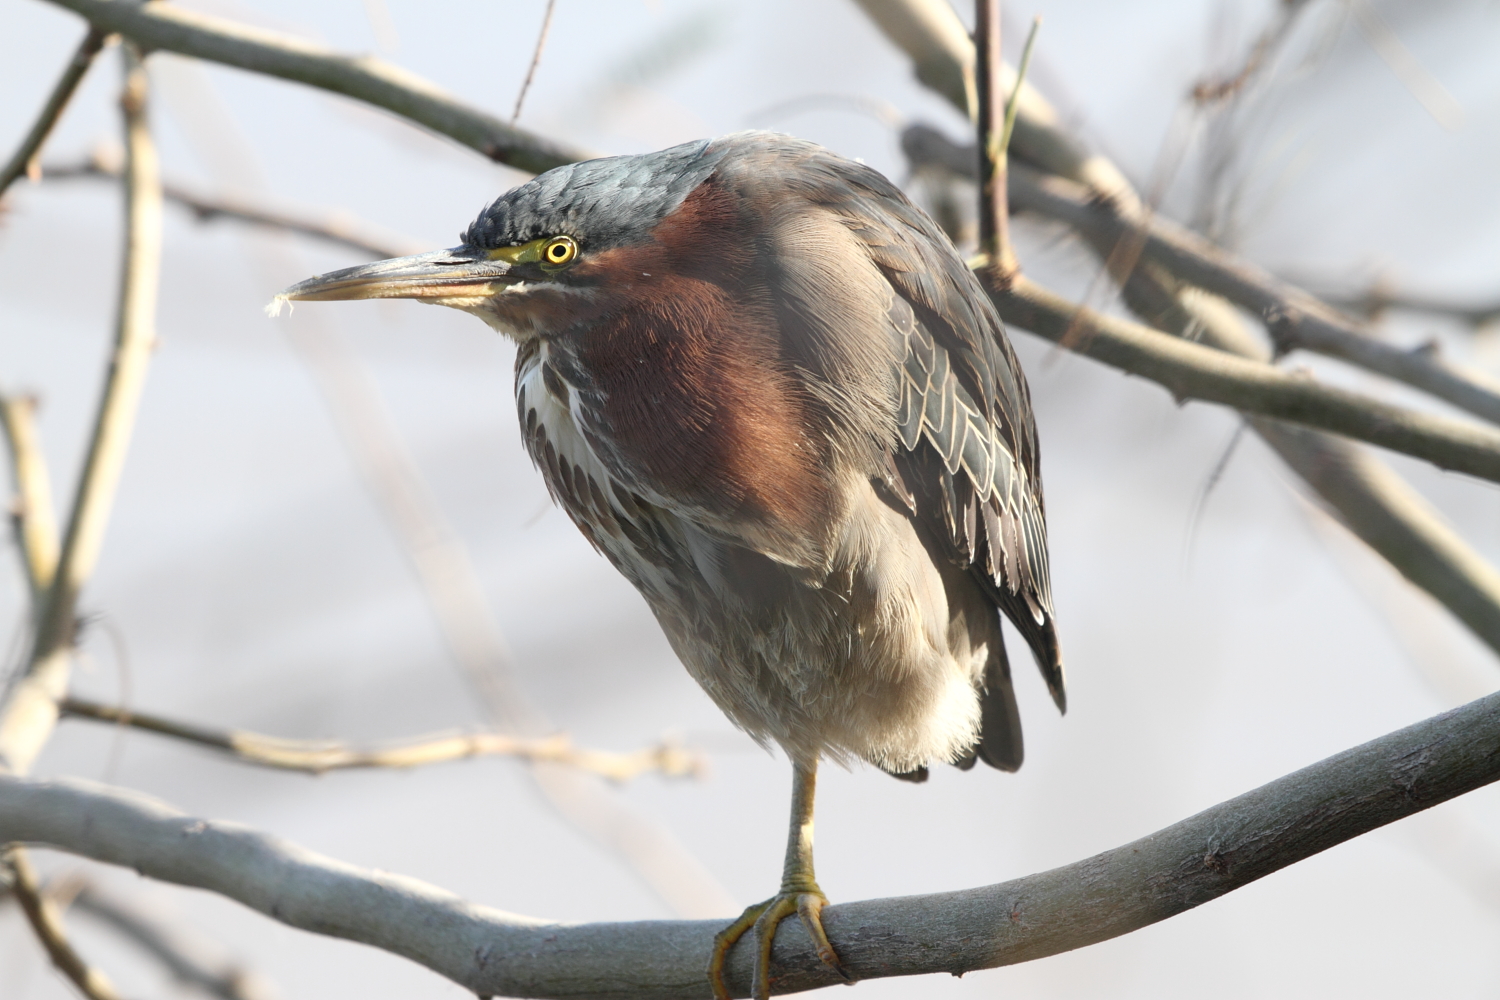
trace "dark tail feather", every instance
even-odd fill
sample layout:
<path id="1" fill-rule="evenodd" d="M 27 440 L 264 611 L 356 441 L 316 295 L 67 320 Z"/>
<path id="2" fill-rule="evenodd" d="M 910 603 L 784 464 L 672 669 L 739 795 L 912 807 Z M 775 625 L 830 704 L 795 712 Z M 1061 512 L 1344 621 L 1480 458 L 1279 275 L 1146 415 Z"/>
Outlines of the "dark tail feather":
<path id="1" fill-rule="evenodd" d="M 928 780 L 929 774 L 929 769 L 925 766 L 920 766 L 914 770 L 903 772 L 897 772 L 888 770 L 881 768 L 888 774 L 900 780 L 916 783 L 922 783 Z"/>
<path id="2" fill-rule="evenodd" d="M 1003 771 L 1013 772 L 1019 769 L 1024 759 L 1024 751 L 1020 715 L 1013 687 L 1008 660 L 1000 632 L 997 627 L 984 679 L 984 689 L 981 693 L 981 732 L 977 753 L 988 764 Z"/>
<path id="3" fill-rule="evenodd" d="M 1045 623 L 1023 631 L 1051 695 L 1060 713 L 1065 714 L 1067 705 L 1064 670 L 1054 619 L 1048 614 Z"/>

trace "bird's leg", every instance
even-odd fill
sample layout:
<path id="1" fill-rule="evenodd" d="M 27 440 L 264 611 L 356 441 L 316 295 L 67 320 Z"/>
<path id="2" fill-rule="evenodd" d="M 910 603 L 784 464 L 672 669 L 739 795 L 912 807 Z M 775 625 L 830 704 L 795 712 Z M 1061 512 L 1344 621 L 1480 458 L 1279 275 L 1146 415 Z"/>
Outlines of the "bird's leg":
<path id="1" fill-rule="evenodd" d="M 715 937 L 709 971 L 709 975 L 716 999 L 727 1000 L 730 996 L 722 973 L 729 951 L 744 934 L 753 928 L 758 954 L 752 982 L 751 996 L 756 1000 L 768 1000 L 770 993 L 770 960 L 775 933 L 780 921 L 794 913 L 799 915 L 823 962 L 848 978 L 823 928 L 820 913 L 828 900 L 815 881 L 813 857 L 813 818 L 817 761 L 806 764 L 793 761 L 794 778 L 788 841 L 780 892 L 769 900 L 751 906 L 733 923 Z"/>

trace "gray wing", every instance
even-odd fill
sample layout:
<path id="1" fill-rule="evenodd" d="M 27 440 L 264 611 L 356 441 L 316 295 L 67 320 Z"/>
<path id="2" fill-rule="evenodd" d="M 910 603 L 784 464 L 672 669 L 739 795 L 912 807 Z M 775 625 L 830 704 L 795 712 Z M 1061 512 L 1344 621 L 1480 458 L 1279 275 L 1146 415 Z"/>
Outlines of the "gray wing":
<path id="1" fill-rule="evenodd" d="M 862 241 L 894 292 L 889 321 L 906 346 L 899 376 L 899 449 L 893 460 L 915 502 L 914 514 L 940 541 L 950 559 L 967 570 L 1028 642 L 1055 702 L 1065 710 L 1065 684 L 1053 610 L 1037 437 L 1027 387 L 994 305 L 945 235 L 890 182 L 873 170 L 827 155 L 810 159 L 828 175 L 812 198 L 838 214 Z"/>

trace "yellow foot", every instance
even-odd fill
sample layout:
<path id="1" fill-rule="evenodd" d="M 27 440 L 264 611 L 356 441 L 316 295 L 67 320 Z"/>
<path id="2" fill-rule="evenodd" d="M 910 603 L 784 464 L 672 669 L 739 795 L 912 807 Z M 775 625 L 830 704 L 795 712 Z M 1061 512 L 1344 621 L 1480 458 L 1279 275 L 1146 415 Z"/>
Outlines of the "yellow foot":
<path id="1" fill-rule="evenodd" d="M 731 1000 L 723 975 L 728 954 L 738 940 L 753 927 L 759 956 L 753 974 L 751 997 L 755 1000 L 770 1000 L 770 966 L 772 947 L 776 930 L 781 921 L 794 913 L 798 914 L 817 950 L 819 958 L 843 977 L 849 979 L 823 928 L 820 913 L 828 901 L 820 891 L 782 892 L 768 901 L 748 907 L 738 919 L 715 937 L 709 969 L 709 976 L 716 1000 Z"/>

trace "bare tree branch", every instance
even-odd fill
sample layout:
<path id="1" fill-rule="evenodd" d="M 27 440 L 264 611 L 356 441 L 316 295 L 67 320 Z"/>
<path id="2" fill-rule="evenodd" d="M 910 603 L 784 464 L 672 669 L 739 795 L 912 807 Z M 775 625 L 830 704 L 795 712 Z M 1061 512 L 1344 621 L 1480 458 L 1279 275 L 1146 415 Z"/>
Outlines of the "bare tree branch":
<path id="1" fill-rule="evenodd" d="M 1087 190 L 1066 180 L 1032 175 L 1011 187 L 1016 206 L 1048 216 L 1094 237 L 1139 243 L 1141 260 L 1153 261 L 1183 281 L 1223 296 L 1262 318 L 1280 351 L 1304 349 L 1346 361 L 1413 386 L 1494 423 L 1500 423 L 1500 386 L 1489 384 L 1484 374 L 1447 364 L 1430 349 L 1406 350 L 1376 339 L 1358 325 L 1311 296 L 1239 258 L 1235 258 L 1195 234 L 1157 215 L 1143 222 L 1130 219 L 1108 203 L 1092 198 Z"/>
<path id="2" fill-rule="evenodd" d="M 525 99 L 530 88 L 545 48 L 555 10 L 556 0 L 547 0 L 544 16 L 532 57 L 525 77 L 519 90 L 511 120 L 513 126 L 519 118 Z"/>
<path id="3" fill-rule="evenodd" d="M 14 533 L 23 562 L 23 570 L 32 598 L 32 608 L 38 607 L 52 580 L 58 557 L 59 539 L 47 466 L 36 432 L 34 417 L 37 406 L 36 398 L 0 396 L 0 422 L 7 442 L 14 492 L 10 514 Z"/>
<path id="4" fill-rule="evenodd" d="M 88 453 L 79 480 L 56 571 L 36 615 L 36 632 L 26 670 L 0 705 L 0 771 L 25 774 L 50 735 L 57 718 L 57 704 L 66 691 L 78 596 L 97 559 L 132 430 L 152 346 L 161 248 L 161 198 L 158 161 L 146 118 L 147 74 L 132 46 L 125 46 L 127 72 L 121 99 L 127 156 L 125 187 L 126 219 L 123 270 L 115 343 Z"/>
<path id="5" fill-rule="evenodd" d="M 98 0 L 52 0 L 88 19 L 97 27 L 126 36 L 145 49 L 170 51 L 313 86 L 381 107 L 480 152 L 488 158 L 535 174 L 591 155 L 512 126 L 487 113 L 467 106 L 425 79 L 375 57 L 345 55 L 301 39 L 164 4 L 140 4 Z"/>
<path id="6" fill-rule="evenodd" d="M 1273 24 L 1259 35 L 1241 66 L 1235 72 L 1214 77 L 1206 76 L 1194 84 L 1190 91 L 1191 98 L 1200 105 L 1222 102 L 1241 93 L 1247 85 L 1266 65 L 1275 51 L 1284 43 L 1300 16 L 1309 6 L 1308 0 L 1285 0 L 1279 7 Z"/>
<path id="7" fill-rule="evenodd" d="M 43 893 L 25 850 L 13 844 L 0 858 L 0 862 L 11 870 L 11 887 L 34 932 L 56 967 L 90 1000 L 120 1000 L 119 994 L 105 975 L 87 964 L 71 945 L 57 909 Z"/>
<path id="8" fill-rule="evenodd" d="M 1444 317 L 1475 327 L 1487 325 L 1500 320 L 1500 301 L 1465 304 L 1430 296 L 1413 295 L 1395 291 L 1382 282 L 1378 282 L 1357 296 L 1328 291 L 1317 293 L 1320 299 L 1344 311 L 1371 321 L 1377 320 L 1388 311 L 1400 311 Z"/>
<path id="9" fill-rule="evenodd" d="M 261 201 L 240 196 L 211 196 L 195 192 L 185 186 L 166 181 L 162 188 L 164 200 L 189 210 L 200 222 L 227 219 L 258 227 L 306 236 L 348 249 L 376 259 L 406 255 L 429 249 L 427 245 L 378 232 L 375 227 L 346 213 L 330 212 L 314 215 L 283 209 Z M 118 180 L 121 172 L 106 156 L 97 154 L 84 163 L 43 166 L 42 177 L 46 180 L 95 179 Z"/>
<path id="10" fill-rule="evenodd" d="M 1013 145 L 1017 158 L 1058 177 L 1039 180 L 1023 206 L 1079 228 L 1106 233 L 1117 242 L 1139 242 L 1141 258 L 1157 262 L 1183 281 L 1218 293 L 1262 317 L 1281 351 L 1303 349 L 1337 358 L 1417 387 L 1487 420 L 1500 424 L 1500 388 L 1477 372 L 1444 363 L 1427 350 L 1407 351 L 1375 339 L 1365 330 L 1306 293 L 1225 252 L 1192 233 L 1147 212 L 1119 169 L 1102 157 L 1089 154 L 1058 125 L 1056 113 L 1044 99 L 1022 85 Z M 946 19 L 958 20 L 945 0 L 856 0 L 893 42 L 917 59 L 950 61 L 949 72 L 974 65 L 973 44 L 962 31 L 941 28 Z M 950 87 L 934 87 L 961 108 L 965 106 Z M 1012 183 L 1012 200 L 1018 202 L 1021 191 Z M 1087 189 L 1079 193 L 1067 180 Z"/>
<path id="11" fill-rule="evenodd" d="M 976 54 L 973 43 L 948 0 L 854 0 L 893 44 L 905 51 L 913 61 L 918 78 L 972 118 L 975 101 L 967 93 L 962 81 L 972 80 Z M 1038 169 L 1084 183 L 1102 196 L 1133 204 L 1138 201 L 1127 179 L 1110 160 L 1090 153 L 1060 126 L 1056 111 L 1029 83 L 1021 82 L 1011 153 Z M 1008 95 L 1016 88 L 1016 72 L 1007 65 L 1001 65 L 1001 86 Z"/>
<path id="12" fill-rule="evenodd" d="M 943 972 L 954 974 L 1028 961 L 1108 940 L 1183 912 L 1359 835 L 1500 779 L 1500 692 L 1326 759 L 1131 843 L 1067 866 L 1001 884 L 960 891 L 829 906 L 823 921 L 847 969 L 861 979 Z M 0 776 L 0 840 L 41 843 L 170 882 L 212 890 L 297 928 L 374 945 L 415 960 L 480 995 L 583 998 L 698 998 L 710 995 L 702 968 L 720 921 L 656 921 L 621 924 L 564 925 L 517 916 L 467 902 L 414 879 L 361 870 L 236 824 L 197 820 L 144 796 L 76 780 L 38 781 Z M 842 982 L 818 957 L 799 925 L 788 922 L 776 950 L 776 992 L 794 992 Z M 728 981 L 738 997 L 748 990 L 752 954 L 732 954 Z"/>
<path id="13" fill-rule="evenodd" d="M 34 124 L 10 159 L 0 171 L 0 197 L 19 176 L 33 172 L 42 146 L 66 107 L 94 59 L 105 43 L 107 32 L 95 26 L 91 26 L 58 81 Z"/>
<path id="14" fill-rule="evenodd" d="M 978 98 L 977 130 L 978 154 L 975 158 L 978 171 L 979 193 L 979 252 L 987 256 L 992 281 L 1004 288 L 1016 268 L 1016 261 L 1010 244 L 1006 165 L 1002 143 L 1005 113 L 1005 95 L 1001 85 L 1001 25 L 1000 0 L 975 0 L 975 87 Z"/>
<path id="15" fill-rule="evenodd" d="M 442 734 L 402 741 L 381 749 L 361 750 L 338 741 L 285 739 L 241 730 L 219 730 L 71 697 L 60 703 L 62 716 L 121 724 L 225 752 L 248 764 L 319 774 L 332 770 L 363 768 L 406 768 L 481 756 L 510 756 L 530 761 L 561 763 L 622 783 L 653 770 L 669 777 L 695 776 L 703 773 L 702 757 L 669 740 L 625 755 L 576 747 L 564 733 L 541 739 L 525 739 L 500 733 Z"/>
<path id="16" fill-rule="evenodd" d="M 1429 502 L 1385 464 L 1346 439 L 1273 420 L 1251 416 L 1250 425 L 1338 516 L 1343 524 L 1415 584 L 1433 596 L 1492 648 L 1500 652 L 1500 573 L 1461 539 Z M 1222 350 L 1253 358 L 1264 357 L 1264 348 L 1245 328 L 1241 315 L 1222 298 L 1185 286 L 1152 264 L 1138 268 L 1122 288 L 1130 308 L 1155 326 Z"/>
<path id="17" fill-rule="evenodd" d="M 1345 525 L 1414 583 L 1429 592 L 1493 648 L 1500 649 L 1500 581 L 1495 570 L 1456 534 L 1426 500 L 1381 462 L 1346 441 L 1308 429 L 1254 417 L 1250 424 L 1338 514 Z M 1150 263 L 1134 268 L 1134 274 L 1116 274 L 1132 308 L 1154 325 L 1181 335 L 1189 333 L 1208 345 L 1259 360 L 1264 350 L 1243 331 L 1242 322 L 1215 296 L 1186 287 L 1179 279 Z M 1140 202 L 1114 167 L 1096 156 L 1091 158 L 1059 127 L 1047 102 L 1038 97 L 1022 106 L 1022 121 L 1030 124 L 1013 142 L 1019 156 L 1087 185 L 1095 203 L 1106 202 L 1121 212 L 1139 211 Z M 915 124 L 902 133 L 903 150 L 914 165 L 928 165 L 972 178 L 977 177 L 974 151 L 955 144 L 931 128 Z M 886 30 L 908 53 L 956 36 L 925 31 L 920 18 L 909 18 Z M 1107 263 L 1120 245 L 1117 232 L 1083 235 Z M 1022 169 L 1011 174 L 1011 196 L 1024 205 L 1034 173 Z M 881 0 L 882 5 L 927 9 L 930 0 Z M 966 57 L 961 39 L 954 42 L 949 57 L 959 66 Z M 874 4 L 859 0 L 868 10 Z"/>
<path id="18" fill-rule="evenodd" d="M 1500 482 L 1500 432 L 1427 413 L 1400 408 L 1363 395 L 1320 384 L 1307 377 L 1165 335 L 1139 324 L 1094 312 L 1055 295 L 1021 276 L 1009 291 L 990 290 L 1004 320 L 1057 343 L 1069 339 L 1071 349 L 1162 385 L 1180 399 L 1197 399 L 1225 404 L 1246 412 L 1334 432 L 1425 459 L 1443 467 Z"/>
<path id="19" fill-rule="evenodd" d="M 134 944 L 158 961 L 177 982 L 224 1000 L 269 1000 L 271 994 L 261 978 L 234 963 L 202 955 L 171 928 L 112 897 L 86 881 L 69 887 L 66 899 L 56 899 L 57 893 L 51 885 L 43 888 L 43 897 L 54 897 L 58 910 L 81 914 L 99 922 Z"/>

